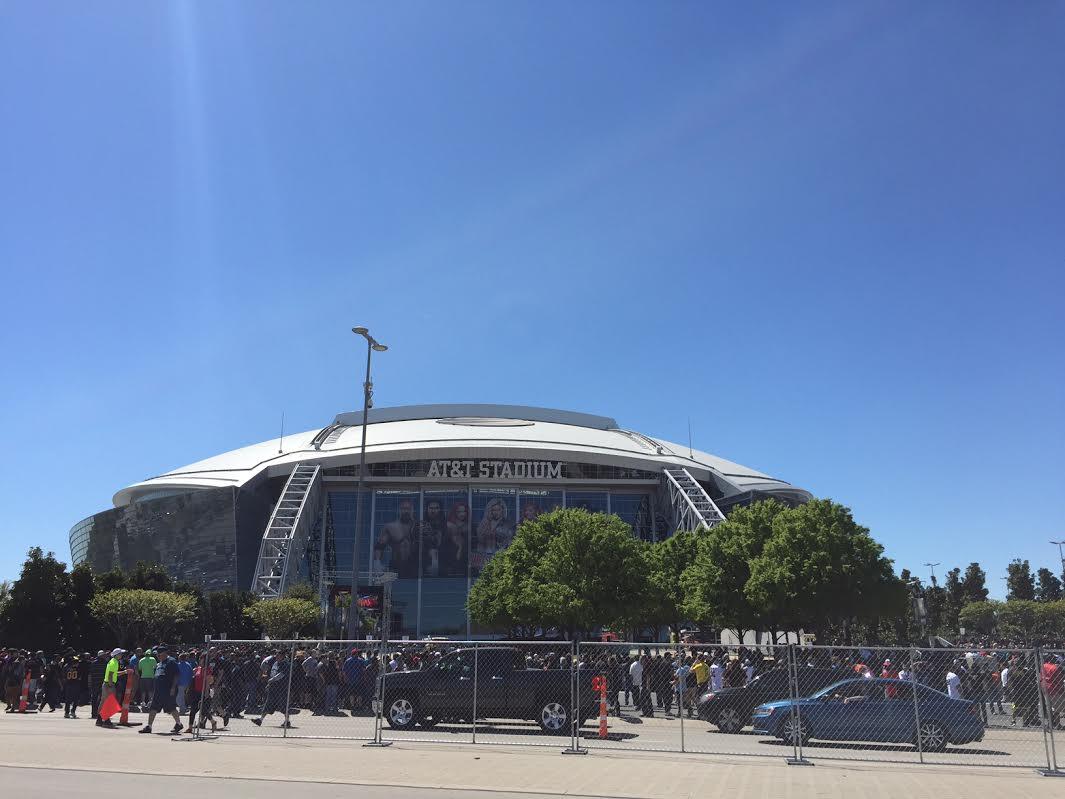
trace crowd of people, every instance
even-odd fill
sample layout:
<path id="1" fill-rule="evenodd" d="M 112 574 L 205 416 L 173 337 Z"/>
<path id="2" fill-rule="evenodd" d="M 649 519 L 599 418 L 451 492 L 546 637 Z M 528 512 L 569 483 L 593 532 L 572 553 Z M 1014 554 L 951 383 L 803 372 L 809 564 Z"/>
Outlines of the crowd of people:
<path id="1" fill-rule="evenodd" d="M 370 702 L 382 658 L 355 648 L 341 652 L 309 647 L 297 650 L 293 659 L 291 647 L 264 645 L 214 646 L 206 649 L 182 648 L 175 652 L 165 643 L 148 648 L 100 650 L 95 654 L 70 651 L 52 654 L 0 648 L 0 683 L 4 688 L 5 712 L 55 712 L 63 703 L 66 718 L 77 718 L 78 707 L 88 705 L 98 727 L 114 727 L 113 714 L 107 712 L 109 698 L 126 713 L 148 713 L 141 732 L 150 733 L 157 714 L 166 713 L 175 719 L 171 733 L 191 732 L 197 725 L 214 730 L 248 714 L 252 723 L 259 724 L 272 713 L 305 710 L 315 715 L 370 715 Z"/>
<path id="2" fill-rule="evenodd" d="M 220 644 L 206 648 L 157 646 L 78 653 L 71 650 L 52 654 L 0 648 L 0 676 L 6 711 L 56 712 L 62 705 L 65 718 L 78 718 L 78 708 L 87 704 L 98 726 L 112 727 L 116 708 L 148 715 L 140 732 L 151 732 L 158 713 L 174 718 L 172 733 L 229 725 L 230 719 L 245 717 L 258 726 L 271 714 L 281 713 L 287 726 L 289 713 L 305 711 L 315 715 L 370 715 L 379 673 L 424 670 L 461 645 L 435 641 L 404 643 L 387 652 L 340 649 L 321 642 L 295 647 L 270 644 Z M 986 723 L 994 715 L 1010 716 L 1010 724 L 1040 724 L 1039 693 L 1047 697 L 1044 709 L 1055 725 L 1065 720 L 1065 663 L 1060 655 L 1045 655 L 1041 665 L 1030 650 L 1016 651 L 986 640 L 951 649 L 798 648 L 797 678 L 801 696 L 804 668 L 837 669 L 841 679 L 852 676 L 909 679 L 977 704 Z M 590 669 L 607 676 L 610 713 L 620 716 L 625 705 L 647 717 L 674 712 L 693 715 L 699 697 L 708 691 L 744 687 L 768 671 L 786 668 L 786 647 L 726 647 L 684 643 L 672 646 L 582 645 L 577 656 L 567 647 L 534 646 L 526 649 L 527 669 Z"/>

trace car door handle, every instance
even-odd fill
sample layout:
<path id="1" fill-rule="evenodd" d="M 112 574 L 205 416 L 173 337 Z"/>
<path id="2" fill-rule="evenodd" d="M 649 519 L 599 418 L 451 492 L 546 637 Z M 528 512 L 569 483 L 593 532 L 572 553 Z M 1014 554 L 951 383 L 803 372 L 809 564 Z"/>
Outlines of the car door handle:
<path id="1" fill-rule="evenodd" d="M 472 680 L 472 678 L 467 676 L 460 676 L 459 679 L 461 681 L 468 681 Z"/>
<path id="2" fill-rule="evenodd" d="M 503 676 L 495 675 L 497 676 L 492 676 L 491 679 L 493 681 L 503 681 L 505 678 Z"/>

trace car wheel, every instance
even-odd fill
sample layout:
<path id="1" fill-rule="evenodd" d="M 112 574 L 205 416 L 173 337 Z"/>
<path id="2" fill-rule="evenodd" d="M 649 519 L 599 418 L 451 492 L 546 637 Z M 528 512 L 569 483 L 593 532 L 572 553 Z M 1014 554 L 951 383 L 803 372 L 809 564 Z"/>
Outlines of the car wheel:
<path id="1" fill-rule="evenodd" d="M 725 708 L 719 714 L 716 723 L 719 730 L 724 733 L 733 734 L 737 733 L 744 727 L 744 721 L 737 710 L 733 708 Z"/>
<path id="2" fill-rule="evenodd" d="M 918 729 L 917 737 L 918 739 L 918 744 L 923 751 L 930 752 L 940 752 L 946 749 L 947 743 L 947 733 L 944 727 L 939 723 L 935 721 L 922 721 Z"/>
<path id="3" fill-rule="evenodd" d="M 404 697 L 398 697 L 388 703 L 386 715 L 386 720 L 391 728 L 401 730 L 408 730 L 414 728 L 416 721 L 415 706 L 413 701 Z"/>
<path id="4" fill-rule="evenodd" d="M 541 708 L 537 721 L 542 730 L 546 733 L 560 735 L 568 732 L 569 714 L 564 702 L 552 700 L 544 703 Z"/>
<path id="5" fill-rule="evenodd" d="M 789 744 L 799 744 L 803 745 L 807 744 L 811 737 L 811 732 L 809 723 L 797 714 L 793 716 L 789 714 L 788 718 L 783 721 L 780 728 L 780 738 L 785 742 Z"/>

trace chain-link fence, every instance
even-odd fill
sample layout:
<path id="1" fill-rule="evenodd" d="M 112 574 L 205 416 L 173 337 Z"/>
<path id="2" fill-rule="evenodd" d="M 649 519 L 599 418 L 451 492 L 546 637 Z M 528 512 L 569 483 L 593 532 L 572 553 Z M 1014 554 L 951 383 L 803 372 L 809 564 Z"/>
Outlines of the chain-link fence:
<path id="1" fill-rule="evenodd" d="M 569 751 L 646 750 L 782 757 L 799 764 L 818 758 L 971 765 L 1027 766 L 1056 772 L 1061 725 L 1065 722 L 1065 650 L 1020 649 L 968 652 L 955 649 L 773 645 L 734 647 L 697 644 L 477 641 L 209 641 L 184 696 L 194 734 L 355 739 L 385 745 L 395 740 L 553 746 Z"/>

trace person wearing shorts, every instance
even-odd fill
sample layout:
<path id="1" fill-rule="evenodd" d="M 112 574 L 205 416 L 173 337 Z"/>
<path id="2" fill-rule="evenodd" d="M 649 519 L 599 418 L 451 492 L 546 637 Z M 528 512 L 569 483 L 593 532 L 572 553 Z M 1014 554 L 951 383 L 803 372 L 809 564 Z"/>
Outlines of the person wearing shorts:
<path id="1" fill-rule="evenodd" d="M 183 728 L 176 701 L 177 687 L 180 671 L 175 660 L 170 657 L 168 646 L 163 645 L 156 647 L 157 663 L 155 669 L 154 690 L 147 724 L 137 732 L 150 734 L 152 730 L 152 724 L 157 714 L 162 711 L 171 715 L 174 719 L 175 725 L 171 732 L 177 735 Z"/>

